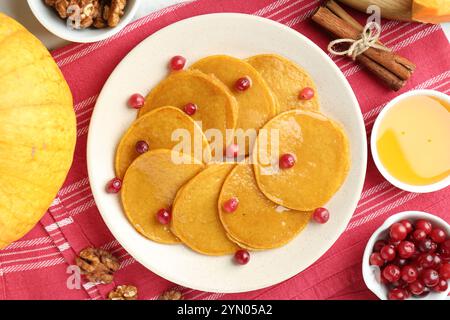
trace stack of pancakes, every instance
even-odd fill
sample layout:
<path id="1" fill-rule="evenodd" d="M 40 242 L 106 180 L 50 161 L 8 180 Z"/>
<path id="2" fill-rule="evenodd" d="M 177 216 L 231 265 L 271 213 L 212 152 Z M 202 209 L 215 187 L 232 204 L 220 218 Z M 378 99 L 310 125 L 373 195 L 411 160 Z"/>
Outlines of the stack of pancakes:
<path id="1" fill-rule="evenodd" d="M 272 249 L 286 244 L 304 229 L 310 219 L 313 210 L 326 204 L 342 185 L 348 173 L 350 156 L 347 135 L 337 123 L 320 113 L 316 86 L 306 71 L 284 57 L 271 54 L 262 54 L 243 60 L 223 55 L 209 56 L 193 64 L 189 69 L 173 72 L 150 92 L 135 121 L 124 135 L 117 149 L 115 164 L 117 177 L 123 179 L 121 197 L 124 210 L 129 220 L 140 233 L 154 241 L 167 244 L 183 243 L 199 253 L 210 255 L 232 254 L 241 247 L 253 250 Z M 217 161 L 210 147 L 209 129 L 218 130 L 225 138 L 228 131 L 234 132 L 238 129 L 260 132 L 255 139 L 239 151 L 238 162 Z M 181 129 L 201 147 L 181 152 L 177 148 L 178 142 L 173 133 Z M 292 154 L 296 160 L 295 165 L 288 169 L 278 169 L 278 158 L 284 154 Z M 162 208 L 171 209 L 172 217 L 170 224 L 164 225 L 158 222 L 155 214 Z M 251 79 L 251 86 L 245 91 L 236 90 L 234 83 L 243 76 Z M 235 212 L 224 211 L 223 204 L 232 198 L 238 199 L 239 204 Z M 309 100 L 299 98 L 299 92 L 306 87 L 313 89 L 317 94 Z M 146 141 L 151 150 L 141 155 L 135 151 L 137 141 Z M 189 117 L 182 108 L 189 103 L 195 104 L 198 110 Z M 234 141 L 223 141 L 224 147 Z"/>

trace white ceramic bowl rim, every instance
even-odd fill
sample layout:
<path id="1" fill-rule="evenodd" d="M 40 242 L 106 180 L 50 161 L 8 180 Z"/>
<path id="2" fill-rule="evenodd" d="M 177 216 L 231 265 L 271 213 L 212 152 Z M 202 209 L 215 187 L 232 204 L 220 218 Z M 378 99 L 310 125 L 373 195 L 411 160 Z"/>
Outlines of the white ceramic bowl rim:
<path id="1" fill-rule="evenodd" d="M 420 211 L 405 211 L 393 215 L 387 219 L 385 221 L 372 235 L 368 241 L 363 255 L 362 266 L 362 272 L 364 281 L 367 287 L 379 298 L 383 300 L 387 300 L 387 288 L 376 280 L 373 274 L 375 267 L 370 266 L 369 262 L 370 256 L 373 251 L 373 247 L 376 241 L 382 238 L 383 233 L 386 233 L 389 227 L 394 223 L 404 219 L 409 219 L 413 221 L 419 219 L 425 219 L 430 220 L 431 223 L 444 229 L 448 235 L 450 232 L 450 225 L 443 219 L 435 215 Z M 446 292 L 437 293 L 432 291 L 425 297 L 420 299 L 438 299 L 442 300 L 447 299 L 447 297 L 450 292 L 450 286 Z"/>
<path id="2" fill-rule="evenodd" d="M 450 185 L 450 175 L 444 179 L 435 183 L 428 185 L 410 185 L 399 180 L 390 174 L 381 162 L 376 145 L 376 141 L 380 125 L 387 112 L 399 102 L 412 96 L 424 95 L 438 98 L 449 103 L 450 105 L 450 96 L 435 90 L 421 89 L 423 90 L 412 90 L 398 96 L 389 102 L 379 114 L 373 126 L 370 140 L 372 157 L 378 169 L 384 178 L 396 187 L 406 191 L 418 193 L 425 193 L 437 191 L 447 187 Z"/>
<path id="3" fill-rule="evenodd" d="M 59 37 L 68 41 L 80 43 L 88 43 L 100 41 L 111 37 L 119 32 L 132 20 L 135 15 L 141 0 L 129 0 L 125 9 L 125 13 L 116 27 L 112 28 L 77 30 L 73 30 L 65 26 L 66 22 L 62 19 L 60 19 L 56 13 L 51 12 L 52 8 L 48 7 L 43 0 L 27 0 L 29 7 L 39 22 L 50 32 Z"/>

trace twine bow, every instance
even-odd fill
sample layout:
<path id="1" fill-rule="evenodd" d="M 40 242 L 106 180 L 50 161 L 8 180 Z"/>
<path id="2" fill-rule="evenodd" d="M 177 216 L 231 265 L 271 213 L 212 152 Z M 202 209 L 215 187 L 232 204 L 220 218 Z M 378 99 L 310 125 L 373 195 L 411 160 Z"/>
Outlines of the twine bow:
<path id="1" fill-rule="evenodd" d="M 360 38 L 356 40 L 352 39 L 337 39 L 329 43 L 328 47 L 328 51 L 333 54 L 342 56 L 346 55 L 350 57 L 355 60 L 357 56 L 363 53 L 370 48 L 374 48 L 386 51 L 391 51 L 390 49 L 378 43 L 377 43 L 381 34 L 381 28 L 379 24 L 375 22 L 368 22 L 365 26 L 361 34 Z M 350 43 L 351 45 L 347 50 L 339 51 L 332 49 L 335 45 L 342 43 Z"/>

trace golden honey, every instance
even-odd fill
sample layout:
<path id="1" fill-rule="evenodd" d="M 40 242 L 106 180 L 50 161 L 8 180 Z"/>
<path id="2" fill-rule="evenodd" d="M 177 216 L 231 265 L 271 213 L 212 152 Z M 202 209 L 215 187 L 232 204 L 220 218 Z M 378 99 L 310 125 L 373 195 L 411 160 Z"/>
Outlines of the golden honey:
<path id="1" fill-rule="evenodd" d="M 431 96 L 419 95 L 406 98 L 399 102 L 389 109 L 381 120 L 376 139 L 376 146 L 381 163 L 391 175 L 406 184 L 420 186 L 433 184 L 442 180 L 449 176 L 450 172 L 450 104 Z"/>

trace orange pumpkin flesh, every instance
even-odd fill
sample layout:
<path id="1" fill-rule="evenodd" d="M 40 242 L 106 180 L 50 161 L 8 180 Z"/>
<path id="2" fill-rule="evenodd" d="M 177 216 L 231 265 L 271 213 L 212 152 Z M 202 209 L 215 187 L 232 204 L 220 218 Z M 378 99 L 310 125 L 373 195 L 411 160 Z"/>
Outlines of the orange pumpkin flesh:
<path id="1" fill-rule="evenodd" d="M 40 219 L 47 210 L 65 179 L 72 162 L 76 138 L 76 123 L 71 92 L 58 67 L 45 47 L 19 23 L 0 12 L 0 249 L 26 234 Z"/>

